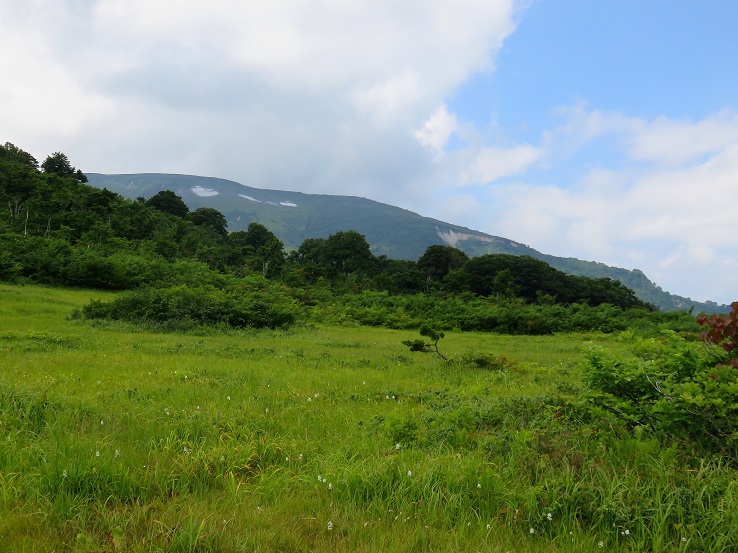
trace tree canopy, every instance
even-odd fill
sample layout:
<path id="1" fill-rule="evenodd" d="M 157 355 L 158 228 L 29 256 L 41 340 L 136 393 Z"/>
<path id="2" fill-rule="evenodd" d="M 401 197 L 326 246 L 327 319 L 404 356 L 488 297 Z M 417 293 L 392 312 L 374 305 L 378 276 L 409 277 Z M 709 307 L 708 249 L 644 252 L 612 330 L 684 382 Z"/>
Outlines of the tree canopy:
<path id="1" fill-rule="evenodd" d="M 47 157 L 41 165 L 41 167 L 45 173 L 55 174 L 61 177 L 68 177 L 73 178 L 78 181 L 84 183 L 88 182 L 87 176 L 83 174 L 81 170 L 74 168 L 71 164 L 67 155 L 61 152 L 55 152 Z"/>
<path id="2" fill-rule="evenodd" d="M 228 233 L 227 228 L 227 221 L 224 215 L 216 209 L 212 208 L 202 207 L 188 214 L 188 219 L 197 226 L 205 227 L 213 230 L 222 237 L 226 237 Z"/>
<path id="3" fill-rule="evenodd" d="M 160 211 L 171 214 L 180 218 L 184 218 L 188 215 L 190 210 L 181 197 L 172 191 L 170 190 L 164 190 L 159 192 L 147 200 L 144 201 L 145 205 L 152 207 Z"/>

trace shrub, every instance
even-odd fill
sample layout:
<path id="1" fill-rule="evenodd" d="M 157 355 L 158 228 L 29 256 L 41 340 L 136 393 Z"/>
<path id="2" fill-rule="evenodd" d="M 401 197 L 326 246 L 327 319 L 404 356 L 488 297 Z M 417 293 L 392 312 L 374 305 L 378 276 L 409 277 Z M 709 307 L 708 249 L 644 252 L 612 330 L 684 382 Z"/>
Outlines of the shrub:
<path id="1" fill-rule="evenodd" d="M 94 300 L 84 307 L 81 313 L 84 318 L 123 320 L 136 323 L 151 323 L 171 328 L 185 328 L 202 325 L 223 325 L 239 328 L 273 328 L 286 326 L 294 322 L 296 315 L 296 304 L 285 295 L 275 290 L 219 290 L 212 287 L 192 287 L 184 285 L 164 289 L 154 288 L 142 289 L 125 293 L 112 301 L 104 302 Z"/>
<path id="2" fill-rule="evenodd" d="M 589 389 L 586 397 L 592 411 L 597 416 L 613 416 L 632 427 L 645 426 L 670 439 L 687 439 L 709 450 L 733 450 L 738 443 L 738 370 L 724 363 L 730 358 L 728 352 L 709 345 L 686 341 L 672 332 L 667 332 L 664 340 L 636 340 L 633 350 L 636 355 L 630 359 L 618 359 L 592 347 L 587 353 L 585 363 L 585 380 Z"/>

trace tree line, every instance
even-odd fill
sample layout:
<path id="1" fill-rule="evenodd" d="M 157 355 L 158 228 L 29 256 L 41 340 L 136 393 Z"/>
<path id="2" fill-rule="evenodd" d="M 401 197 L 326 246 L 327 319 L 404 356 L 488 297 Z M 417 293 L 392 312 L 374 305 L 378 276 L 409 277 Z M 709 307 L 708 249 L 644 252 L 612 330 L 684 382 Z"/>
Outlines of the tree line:
<path id="1" fill-rule="evenodd" d="M 292 298 L 298 306 L 309 308 L 331 304 L 344 315 L 354 309 L 354 318 L 369 324 L 378 317 L 367 313 L 366 298 L 385 307 L 384 313 L 396 319 L 405 312 L 415 324 L 445 301 L 449 314 L 463 309 L 482 312 L 505 304 L 516 310 L 574 306 L 650 311 L 629 288 L 612 279 L 597 279 L 568 275 L 535 258 L 494 253 L 470 258 L 463 252 L 447 245 L 431 245 L 417 261 L 399 260 L 374 255 L 364 236 L 352 230 L 337 232 L 325 238 L 308 238 L 295 250 L 287 252 L 281 240 L 261 223 L 251 222 L 245 231 L 229 232 L 226 217 L 214 208 L 200 208 L 192 211 L 176 193 L 165 189 L 151 197 L 130 200 L 108 190 L 90 187 L 83 172 L 73 167 L 66 155 L 58 151 L 39 164 L 32 155 L 9 143 L 0 146 L 0 202 L 7 207 L 0 221 L 0 280 L 130 291 L 141 287 L 206 286 L 223 289 L 259 279 Z M 499 325 L 456 322 L 461 327 L 493 329 Z"/>

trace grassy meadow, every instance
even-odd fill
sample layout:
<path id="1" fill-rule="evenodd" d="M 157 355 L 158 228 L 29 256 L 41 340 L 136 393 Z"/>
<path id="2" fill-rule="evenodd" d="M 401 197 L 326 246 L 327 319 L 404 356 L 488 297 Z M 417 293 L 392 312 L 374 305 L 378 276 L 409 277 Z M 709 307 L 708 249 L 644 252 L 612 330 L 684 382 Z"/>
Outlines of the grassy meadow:
<path id="1" fill-rule="evenodd" d="M 580 405 L 582 348 L 590 342 L 625 356 L 628 346 L 616 335 L 501 336 L 492 334 L 448 332 L 438 345 L 448 362 L 430 353 L 413 353 L 400 342 L 418 337 L 416 332 L 360 327 L 309 325 L 280 330 L 157 333 L 118 323 L 88 323 L 69 316 L 91 299 L 109 299 L 113 293 L 0 284 L 0 551 L 220 551 L 224 552 L 565 551 L 738 551 L 738 487 L 734 465 L 716 458 L 697 458 L 684 448 L 658 442 L 642 432 L 627 433 L 587 417 Z"/>

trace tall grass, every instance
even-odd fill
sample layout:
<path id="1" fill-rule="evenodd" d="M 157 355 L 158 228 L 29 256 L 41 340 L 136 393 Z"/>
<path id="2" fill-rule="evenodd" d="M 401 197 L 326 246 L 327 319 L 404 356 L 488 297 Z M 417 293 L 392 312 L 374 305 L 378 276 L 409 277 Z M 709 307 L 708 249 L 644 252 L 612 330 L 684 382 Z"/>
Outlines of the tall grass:
<path id="1" fill-rule="evenodd" d="M 280 331 L 155 334 L 118 324 L 89 325 L 67 318 L 73 309 L 105 293 L 0 285 L 0 507 L 0 550 L 16 551 L 642 551 L 732 551 L 738 546 L 738 506 L 734 467 L 716 458 L 697 459 L 681 444 L 662 444 L 642 432 L 632 434 L 585 419 L 575 404 L 580 385 L 579 349 L 588 340 L 618 353 L 623 347 L 614 336 L 574 335 L 527 338 L 449 332 L 441 344 L 448 364 L 431 355 L 411 353 L 400 343 L 414 333 L 372 328 L 313 326 Z"/>

